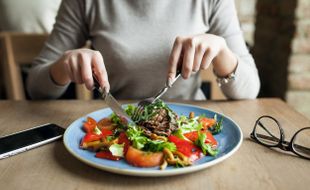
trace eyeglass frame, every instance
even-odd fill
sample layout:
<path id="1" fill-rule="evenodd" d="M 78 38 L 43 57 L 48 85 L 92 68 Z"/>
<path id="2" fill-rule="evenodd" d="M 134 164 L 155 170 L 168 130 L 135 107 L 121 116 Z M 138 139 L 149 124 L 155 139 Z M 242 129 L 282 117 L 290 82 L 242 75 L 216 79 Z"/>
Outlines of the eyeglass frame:
<path id="1" fill-rule="evenodd" d="M 280 148 L 281 150 L 293 152 L 295 154 L 301 157 L 302 158 L 310 160 L 310 157 L 306 157 L 298 153 L 295 149 L 293 145 L 293 143 L 297 135 L 302 131 L 308 129 L 310 129 L 310 127 L 306 127 L 302 128 L 295 132 L 295 133 L 291 139 L 290 142 L 286 141 L 285 140 L 285 136 L 284 131 L 279 121 L 273 117 L 268 115 L 263 115 L 256 120 L 253 130 L 250 135 L 251 139 L 255 140 L 258 143 L 264 146 L 271 148 L 273 147 Z M 276 122 L 277 125 L 280 131 L 280 138 L 278 143 L 274 145 L 266 144 L 265 144 L 259 140 L 258 139 L 256 129 L 258 125 L 265 129 L 267 133 L 274 137 L 270 132 L 271 131 L 267 130 L 264 125 L 260 123 L 260 120 L 265 117 L 271 119 Z M 309 148 L 305 147 L 296 144 L 296 145 L 307 149 Z M 263 135 L 266 137 L 269 137 L 267 136 Z M 275 137 L 276 138 L 278 139 L 278 137 Z"/>

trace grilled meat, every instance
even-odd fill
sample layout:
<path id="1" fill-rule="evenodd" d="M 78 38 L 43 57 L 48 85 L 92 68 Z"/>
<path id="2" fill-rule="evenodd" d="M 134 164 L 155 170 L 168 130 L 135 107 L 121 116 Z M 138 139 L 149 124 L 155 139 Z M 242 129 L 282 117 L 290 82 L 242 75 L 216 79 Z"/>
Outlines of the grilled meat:
<path id="1" fill-rule="evenodd" d="M 143 129 L 145 135 L 150 137 L 153 133 L 154 134 L 161 136 L 168 136 L 174 131 L 179 128 L 176 122 L 177 116 L 175 113 L 171 112 L 170 113 L 169 115 L 167 109 L 163 108 L 159 108 L 159 109 L 154 110 L 156 114 L 146 121 L 141 121 L 137 124 Z"/>

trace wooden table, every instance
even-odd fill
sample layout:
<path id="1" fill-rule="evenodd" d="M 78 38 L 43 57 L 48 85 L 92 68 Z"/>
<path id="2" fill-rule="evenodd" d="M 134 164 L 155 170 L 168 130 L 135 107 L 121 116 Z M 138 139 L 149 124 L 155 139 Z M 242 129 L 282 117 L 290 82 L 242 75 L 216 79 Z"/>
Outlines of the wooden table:
<path id="1" fill-rule="evenodd" d="M 64 190 L 79 189 L 131 189 L 136 190 L 165 189 L 169 190 L 198 189 L 266 189 L 270 190 L 277 189 L 310 189 L 310 162 L 292 155 L 264 147 L 250 140 L 249 135 L 257 118 L 265 113 L 277 118 L 283 126 L 288 140 L 296 130 L 310 125 L 310 121 L 279 99 L 260 99 L 251 100 L 223 102 L 184 102 L 201 106 L 224 114 L 230 117 L 240 125 L 244 135 L 243 143 L 240 149 L 231 157 L 217 165 L 195 173 L 171 177 L 149 178 L 123 176 L 102 171 L 89 166 L 74 158 L 65 148 L 61 140 L 44 146 L 0 161 L 0 189 L 6 190 L 25 189 L 33 190 L 38 189 L 60 189 Z M 74 101 L 0 101 L 0 135 L 5 135 L 20 130 L 48 122 L 53 122 L 65 127 L 78 118 L 88 113 L 106 106 L 101 100 L 87 101 Z"/>

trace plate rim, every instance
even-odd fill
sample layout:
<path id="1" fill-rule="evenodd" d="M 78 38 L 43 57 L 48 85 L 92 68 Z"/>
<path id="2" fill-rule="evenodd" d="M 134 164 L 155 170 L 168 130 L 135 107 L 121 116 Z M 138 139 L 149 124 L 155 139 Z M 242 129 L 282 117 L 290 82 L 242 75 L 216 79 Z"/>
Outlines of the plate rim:
<path id="1" fill-rule="evenodd" d="M 240 147 L 243 141 L 243 134 L 241 129 L 239 125 L 233 120 L 229 117 L 224 114 L 205 108 L 200 106 L 183 103 L 167 102 L 165 104 L 180 105 L 178 106 L 192 107 L 209 111 L 223 116 L 232 122 L 235 126 L 238 132 L 239 132 L 240 138 L 236 146 L 231 150 L 227 153 L 218 158 L 208 162 L 197 165 L 182 168 L 178 168 L 171 170 L 141 170 L 123 169 L 117 168 L 110 166 L 102 165 L 94 163 L 82 157 L 72 150 L 66 142 L 66 138 L 67 138 L 69 129 L 73 128 L 73 124 L 82 118 L 95 113 L 107 109 L 111 109 L 108 107 L 96 110 L 78 118 L 71 123 L 67 128 L 64 134 L 63 138 L 63 142 L 67 150 L 76 158 L 82 162 L 101 170 L 110 172 L 118 174 L 125 175 L 144 177 L 160 177 L 186 174 L 204 169 L 214 165 L 225 160 L 235 153 Z M 137 104 L 135 103 L 121 104 L 124 106 L 131 104 Z"/>

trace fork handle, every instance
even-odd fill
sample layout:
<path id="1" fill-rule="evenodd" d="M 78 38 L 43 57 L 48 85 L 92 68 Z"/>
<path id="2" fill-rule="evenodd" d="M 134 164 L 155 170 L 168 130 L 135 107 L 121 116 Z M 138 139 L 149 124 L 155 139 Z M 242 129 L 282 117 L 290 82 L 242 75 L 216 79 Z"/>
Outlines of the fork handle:
<path id="1" fill-rule="evenodd" d="M 166 84 L 166 86 L 157 93 L 154 98 L 152 102 L 153 103 L 158 99 L 164 94 L 165 94 L 168 89 L 172 87 L 175 82 L 181 75 L 181 70 L 178 69 L 176 75 L 175 79 L 174 79 L 170 85 Z"/>
<path id="2" fill-rule="evenodd" d="M 169 83 L 167 80 L 166 87 L 171 88 L 177 79 L 181 76 L 182 70 L 178 68 L 176 72 L 176 75 L 173 81 L 169 84 Z"/>
<path id="3" fill-rule="evenodd" d="M 174 82 L 181 76 L 182 70 L 181 69 L 177 69 L 176 75 L 175 79 L 172 84 L 172 86 Z"/>

